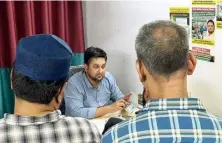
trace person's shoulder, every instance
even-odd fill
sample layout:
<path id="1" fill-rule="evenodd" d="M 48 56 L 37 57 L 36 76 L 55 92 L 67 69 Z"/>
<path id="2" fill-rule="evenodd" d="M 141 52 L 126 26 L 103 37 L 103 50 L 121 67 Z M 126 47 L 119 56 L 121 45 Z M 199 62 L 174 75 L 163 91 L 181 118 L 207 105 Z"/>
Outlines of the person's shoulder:
<path id="1" fill-rule="evenodd" d="M 114 85 L 116 81 L 114 77 L 111 73 L 106 71 L 104 79 L 103 78 L 103 83 L 104 83 L 110 86 L 110 85 Z"/>
<path id="2" fill-rule="evenodd" d="M 74 75 L 69 78 L 68 83 L 80 83 L 83 79 L 83 73 L 84 75 L 83 71 L 81 71 L 74 74 Z"/>
<path id="3" fill-rule="evenodd" d="M 205 113 L 200 115 L 204 116 L 204 118 L 205 119 L 204 122 L 200 122 L 203 123 L 203 125 L 213 125 L 213 124 L 220 127 L 221 129 L 222 127 L 222 118 L 214 115 L 214 114 L 211 113 L 207 111 L 208 112 L 203 112 Z M 203 121 L 201 120 L 199 120 L 201 121 Z M 204 119 L 202 118 L 201 119 Z"/>
<path id="4" fill-rule="evenodd" d="M 217 118 L 217 119 L 219 123 L 221 128 L 222 128 L 222 118 Z"/>
<path id="5" fill-rule="evenodd" d="M 61 120 L 63 120 L 67 122 L 77 124 L 79 128 L 80 127 L 81 128 L 82 127 L 86 127 L 87 128 L 88 127 L 97 128 L 93 125 L 95 124 L 90 123 L 88 119 L 80 117 L 65 117 Z"/>
<path id="6" fill-rule="evenodd" d="M 81 117 L 64 117 L 59 121 L 65 122 L 65 124 L 71 133 L 75 134 L 84 133 L 84 135 L 89 136 L 86 138 L 90 138 L 95 142 L 100 142 L 101 140 L 101 135 L 98 129 L 93 123 L 89 122 L 89 120 Z"/>
<path id="7" fill-rule="evenodd" d="M 107 71 L 105 73 L 105 77 L 113 77 L 111 73 Z"/>
<path id="8" fill-rule="evenodd" d="M 123 121 L 122 122 L 117 124 L 113 126 L 107 131 L 103 134 L 102 138 L 102 142 L 110 143 L 114 141 L 115 140 L 119 140 L 117 141 L 121 142 L 125 140 L 128 140 L 130 138 L 130 134 L 132 133 L 130 129 L 133 126 L 137 126 L 136 121 L 137 123 L 137 117 L 135 116 L 127 120 Z M 137 128 L 138 127 L 134 128 L 137 129 Z M 133 124 L 135 125 L 132 125 Z M 116 136 L 113 136 L 114 135 Z"/>
<path id="9" fill-rule="evenodd" d="M 115 80 L 114 76 L 109 72 L 106 72 L 105 75 L 105 79 L 110 80 L 108 81 L 112 81 Z"/>
<path id="10" fill-rule="evenodd" d="M 213 120 L 219 124 L 220 124 L 221 129 L 222 127 L 222 118 L 214 115 L 212 114 L 210 114 L 210 116 Z"/>

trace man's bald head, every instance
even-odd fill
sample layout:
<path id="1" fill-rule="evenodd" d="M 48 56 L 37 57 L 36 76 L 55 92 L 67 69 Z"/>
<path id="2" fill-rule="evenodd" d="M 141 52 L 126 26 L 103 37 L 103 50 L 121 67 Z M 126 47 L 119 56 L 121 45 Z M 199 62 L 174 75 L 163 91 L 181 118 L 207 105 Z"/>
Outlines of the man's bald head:
<path id="1" fill-rule="evenodd" d="M 155 75 L 169 76 L 178 70 L 183 68 L 186 69 L 187 67 L 188 56 L 189 46 L 187 31 L 182 27 L 170 21 L 166 21 L 162 20 L 160 21 L 155 21 L 144 25 L 140 30 L 138 35 L 137 36 L 135 46 L 137 54 L 138 59 L 140 59 L 144 64 L 148 70 L 150 74 Z"/>

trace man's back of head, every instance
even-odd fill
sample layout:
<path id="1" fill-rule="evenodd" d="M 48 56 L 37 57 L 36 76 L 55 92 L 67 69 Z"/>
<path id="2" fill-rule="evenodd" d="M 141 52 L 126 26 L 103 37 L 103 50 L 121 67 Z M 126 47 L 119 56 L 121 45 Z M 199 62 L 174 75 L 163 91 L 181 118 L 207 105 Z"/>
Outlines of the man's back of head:
<path id="1" fill-rule="evenodd" d="M 100 135 L 97 129 L 85 119 L 75 118 L 69 118 L 62 116 L 60 111 L 58 109 L 61 103 L 66 85 L 66 81 L 71 63 L 72 51 L 68 44 L 58 37 L 50 34 L 40 34 L 23 38 L 19 41 L 16 50 L 16 56 L 11 75 L 11 87 L 15 94 L 15 101 L 14 114 L 5 114 L 4 118 L 0 122 L 0 140 L 3 142 L 78 142 L 93 142 L 91 141 L 100 142 Z M 80 132 L 87 133 L 88 137 L 83 136 Z"/>
<path id="2" fill-rule="evenodd" d="M 184 28 L 183 28 L 178 25 L 168 21 L 157 21 L 144 25 L 140 30 L 138 36 L 137 36 L 135 45 L 138 58 L 138 59 L 142 60 L 149 71 L 152 75 L 158 75 L 169 76 L 173 73 L 182 68 L 186 68 L 187 66 L 188 52 L 189 48 L 188 37 L 187 33 Z"/>
<path id="3" fill-rule="evenodd" d="M 196 61 L 193 55 L 189 51 L 189 45 L 187 31 L 182 27 L 172 22 L 168 21 L 156 21 L 146 24 L 140 29 L 139 33 L 136 38 L 135 46 L 138 59 L 137 62 L 137 70 L 139 74 L 140 80 L 144 85 L 144 86 L 149 92 L 149 97 L 145 98 L 148 99 L 174 97 L 186 97 L 186 91 L 181 89 L 183 88 L 186 90 L 186 74 L 192 74 L 196 65 Z M 179 95 L 173 95 L 173 92 L 182 93 Z"/>
<path id="4" fill-rule="evenodd" d="M 20 103 L 29 103 L 35 105 L 44 105 L 49 107 L 50 105 L 57 109 L 58 104 L 53 104 L 52 102 L 54 99 L 58 101 L 63 97 L 58 95 L 62 93 L 57 91 L 61 90 L 61 92 L 66 80 L 67 76 L 70 66 L 71 62 L 72 54 L 71 48 L 61 39 L 54 35 L 46 34 L 38 34 L 40 35 L 35 35 L 23 38 L 19 41 L 16 50 L 16 56 L 14 64 L 12 71 L 12 88 L 14 92 L 16 97 L 16 101 L 20 100 Z M 17 110 L 23 108 L 16 104 L 15 109 L 15 114 Z M 26 113 L 17 113 L 23 115 Z M 32 110 L 33 115 L 36 114 Z M 22 112 L 21 110 L 17 112 Z M 22 104 L 19 105 L 23 106 Z"/>

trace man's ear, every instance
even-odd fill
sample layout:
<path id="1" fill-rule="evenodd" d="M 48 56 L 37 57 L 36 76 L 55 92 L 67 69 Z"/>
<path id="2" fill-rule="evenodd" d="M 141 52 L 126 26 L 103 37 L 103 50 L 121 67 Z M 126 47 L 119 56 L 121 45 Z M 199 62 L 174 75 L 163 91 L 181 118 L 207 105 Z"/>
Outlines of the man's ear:
<path id="1" fill-rule="evenodd" d="M 146 77 L 144 69 L 145 68 L 141 60 L 137 59 L 136 62 L 136 67 L 138 74 L 139 78 L 142 83 L 146 81 Z"/>
<path id="2" fill-rule="evenodd" d="M 56 97 L 56 102 L 60 104 L 61 104 L 62 100 L 64 96 L 64 91 L 67 85 L 67 82 L 64 83 L 64 84 L 59 90 Z"/>
<path id="3" fill-rule="evenodd" d="M 191 51 L 190 53 L 189 51 L 188 60 L 188 69 L 187 73 L 188 75 L 192 75 L 195 69 L 197 62 L 196 58 Z"/>
<path id="4" fill-rule="evenodd" d="M 87 72 L 88 70 L 88 65 L 86 64 L 84 64 L 84 71 Z"/>

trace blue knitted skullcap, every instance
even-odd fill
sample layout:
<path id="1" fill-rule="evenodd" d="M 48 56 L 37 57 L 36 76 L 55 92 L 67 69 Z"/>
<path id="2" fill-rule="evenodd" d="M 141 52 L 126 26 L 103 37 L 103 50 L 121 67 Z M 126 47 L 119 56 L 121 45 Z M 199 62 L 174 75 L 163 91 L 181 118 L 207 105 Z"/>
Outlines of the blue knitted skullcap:
<path id="1" fill-rule="evenodd" d="M 39 35 L 35 35 L 20 39 L 17 46 L 16 52 L 16 56 L 14 65 L 16 70 L 20 73 L 33 79 L 40 80 L 58 80 L 67 76 L 70 67 L 72 55 L 72 51 L 68 44 L 61 39 L 54 35 L 48 34 L 37 34 Z"/>

